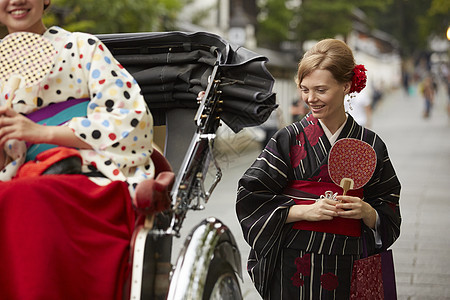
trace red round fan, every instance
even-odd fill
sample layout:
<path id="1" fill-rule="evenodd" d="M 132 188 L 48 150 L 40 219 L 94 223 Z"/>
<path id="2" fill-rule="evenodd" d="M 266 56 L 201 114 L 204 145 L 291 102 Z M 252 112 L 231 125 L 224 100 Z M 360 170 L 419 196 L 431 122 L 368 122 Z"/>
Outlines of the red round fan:
<path id="1" fill-rule="evenodd" d="M 330 150 L 328 161 L 329 174 L 334 183 L 342 187 L 344 191 L 342 195 L 345 195 L 349 189 L 358 189 L 364 186 L 370 179 L 375 171 L 376 163 L 376 154 L 373 148 L 367 143 L 357 139 L 349 138 L 345 138 L 337 141 Z"/>
<path id="2" fill-rule="evenodd" d="M 38 34 L 27 32 L 16 32 L 8 35 L 0 42 L 0 80 L 4 85 L 7 84 L 8 99 L 7 104 L 9 107 L 14 96 L 15 91 L 22 82 L 24 87 L 30 87 L 39 83 L 50 71 L 54 62 L 53 62 L 56 51 L 50 41 Z"/>

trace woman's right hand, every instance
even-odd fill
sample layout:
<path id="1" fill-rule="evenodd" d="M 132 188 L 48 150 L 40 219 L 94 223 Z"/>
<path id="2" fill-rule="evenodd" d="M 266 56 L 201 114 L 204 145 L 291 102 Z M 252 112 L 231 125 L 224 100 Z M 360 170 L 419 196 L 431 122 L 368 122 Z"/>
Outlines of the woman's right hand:
<path id="1" fill-rule="evenodd" d="M 308 205 L 295 205 L 290 207 L 286 223 L 301 221 L 314 221 L 331 220 L 338 215 L 338 211 L 341 210 L 336 208 L 337 201 L 330 199 L 324 198 L 312 204 Z"/>
<path id="2" fill-rule="evenodd" d="M 83 149 L 93 149 L 90 145 L 76 136 L 72 129 L 66 126 L 45 126 L 34 122 L 21 114 L 17 113 L 12 108 L 0 107 L 0 149 L 8 140 L 15 139 L 35 144 L 42 143 L 54 144 L 54 145 L 78 148 Z"/>
<path id="3" fill-rule="evenodd" d="M 22 140 L 27 142 L 36 143 L 41 142 L 41 139 L 46 137 L 47 135 L 45 130 L 45 126 L 35 123 L 24 116 L 18 113 L 11 108 L 9 108 L 2 106 L 4 107 L 0 107 L 0 146 L 2 147 L 8 140 L 13 139 Z"/>

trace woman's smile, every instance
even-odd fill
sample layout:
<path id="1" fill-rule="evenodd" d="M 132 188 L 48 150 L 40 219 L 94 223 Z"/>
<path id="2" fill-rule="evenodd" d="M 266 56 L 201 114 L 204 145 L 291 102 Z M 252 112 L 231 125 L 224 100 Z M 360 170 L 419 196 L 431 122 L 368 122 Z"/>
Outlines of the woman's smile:
<path id="1" fill-rule="evenodd" d="M 44 12 L 44 6 L 49 4 L 51 0 L 0 0 L 0 22 L 7 27 L 9 33 L 24 31 L 38 34 L 42 34 L 45 32 L 46 28 L 42 20 L 42 16 Z"/>
<path id="2" fill-rule="evenodd" d="M 309 106 L 313 113 L 319 113 L 321 109 L 322 109 L 326 106 L 324 105 L 309 105 Z"/>
<path id="3" fill-rule="evenodd" d="M 13 18 L 18 19 L 22 18 L 26 16 L 28 14 L 29 10 L 23 9 L 16 9 L 10 12 L 10 14 L 11 14 Z"/>

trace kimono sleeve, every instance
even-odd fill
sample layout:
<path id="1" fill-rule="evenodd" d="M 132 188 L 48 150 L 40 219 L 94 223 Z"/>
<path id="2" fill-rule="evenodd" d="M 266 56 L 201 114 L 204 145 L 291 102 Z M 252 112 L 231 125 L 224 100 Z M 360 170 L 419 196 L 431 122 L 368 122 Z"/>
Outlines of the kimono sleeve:
<path id="1" fill-rule="evenodd" d="M 257 258 L 262 258 L 278 243 L 281 237 L 290 206 L 295 205 L 294 201 L 282 193 L 288 182 L 289 172 L 292 172 L 289 157 L 289 135 L 285 129 L 282 129 L 271 139 L 266 147 L 240 180 L 237 197 L 236 210 L 245 239 L 254 251 Z"/>
<path id="2" fill-rule="evenodd" d="M 85 67 L 85 79 L 89 86 L 90 102 L 88 106 L 86 118 L 73 118 L 68 125 L 75 133 L 79 137 L 89 144 L 98 152 L 112 159 L 119 165 L 126 164 L 132 168 L 133 162 L 142 163 L 143 158 L 149 159 L 152 148 L 153 122 L 152 116 L 145 102 L 138 84 L 130 74 L 118 63 L 104 44 L 96 36 L 86 35 L 79 35 L 78 40 L 79 53 L 89 59 Z"/>
<path id="3" fill-rule="evenodd" d="M 385 145 L 378 136 L 375 147 L 374 147 L 377 153 L 378 165 L 369 185 L 365 187 L 364 194 L 365 199 L 378 213 L 380 219 L 380 223 L 378 230 L 381 236 L 382 244 L 381 249 L 376 249 L 379 251 L 385 250 L 393 244 L 400 235 L 400 230 L 401 218 L 399 206 L 399 201 L 401 186 L 389 157 L 387 149 Z M 368 246 L 369 255 L 375 251 L 374 246 L 371 242 Z"/>

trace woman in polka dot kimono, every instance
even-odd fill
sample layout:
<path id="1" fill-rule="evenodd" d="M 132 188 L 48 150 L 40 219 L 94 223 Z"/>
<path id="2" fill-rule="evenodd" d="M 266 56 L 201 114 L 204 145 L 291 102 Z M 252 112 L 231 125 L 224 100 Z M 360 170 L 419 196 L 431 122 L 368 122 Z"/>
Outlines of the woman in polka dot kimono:
<path id="1" fill-rule="evenodd" d="M 151 160 L 153 120 L 136 81 L 115 59 L 98 38 L 87 33 L 72 33 L 58 27 L 46 28 L 42 21 L 43 12 L 50 4 L 50 0 L 0 0 L 0 22 L 7 27 L 9 33 L 24 31 L 39 34 L 51 42 L 56 50 L 53 68 L 41 82 L 31 87 L 19 87 L 15 92 L 11 108 L 4 105 L 10 96 L 1 81 L 0 134 L 0 174 L 0 266 L 0 299 L 121 299 L 128 276 L 129 246 L 135 222 L 131 201 L 136 185 L 154 176 L 154 168 Z M 65 122 L 56 126 L 35 123 L 30 116 L 62 102 L 73 103 L 69 101 L 84 104 L 84 113 L 75 113 Z M 68 154 L 82 158 L 81 174 L 39 175 L 47 160 Z M 65 147 L 40 152 L 47 144 Z"/>

